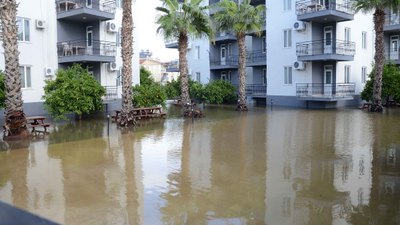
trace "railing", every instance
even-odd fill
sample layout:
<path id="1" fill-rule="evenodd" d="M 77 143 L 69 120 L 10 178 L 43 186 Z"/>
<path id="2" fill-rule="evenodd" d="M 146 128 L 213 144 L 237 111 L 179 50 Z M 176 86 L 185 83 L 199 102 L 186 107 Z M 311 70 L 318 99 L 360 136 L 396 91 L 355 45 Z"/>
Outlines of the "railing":
<path id="1" fill-rule="evenodd" d="M 103 99 L 108 100 L 113 100 L 118 98 L 118 88 L 115 86 L 104 86 L 104 87 L 106 91 L 106 92 Z"/>
<path id="2" fill-rule="evenodd" d="M 57 43 L 58 55 L 59 57 L 76 56 L 90 55 L 99 56 L 115 56 L 116 54 L 116 43 L 114 42 L 110 42 L 95 40 L 90 41 L 86 40 L 77 40 L 73 41 L 65 41 Z"/>
<path id="3" fill-rule="evenodd" d="M 352 1 L 348 0 L 341 3 L 337 3 L 340 1 L 329 1 L 329 3 L 325 3 L 325 1 L 321 0 L 300 0 L 296 1 L 296 14 L 299 15 L 303 15 L 305 14 L 317 12 L 325 10 L 333 10 L 346 13 L 349 14 L 355 14 L 355 11 L 352 6 Z"/>
<path id="4" fill-rule="evenodd" d="M 116 5 L 116 4 L 115 0 L 111 0 L 102 2 L 101 4 L 99 0 L 98 1 L 92 0 L 92 2 L 89 6 L 87 3 L 87 0 L 57 0 L 56 3 L 57 12 L 60 13 L 74 10 L 84 8 L 99 10 L 100 11 L 110 13 L 115 13 Z"/>
<path id="5" fill-rule="evenodd" d="M 251 51 L 247 52 L 247 63 L 259 63 L 261 62 L 266 63 L 266 50 L 258 50 L 254 51 Z"/>
<path id="6" fill-rule="evenodd" d="M 213 66 L 238 66 L 238 56 L 229 56 L 231 57 L 227 57 L 225 60 L 221 60 L 221 58 L 214 60 L 210 60 L 210 65 Z"/>
<path id="7" fill-rule="evenodd" d="M 296 46 L 296 52 L 297 56 L 302 56 L 323 55 L 333 55 L 331 54 L 343 55 L 354 56 L 355 52 L 355 42 L 344 41 L 340 40 L 316 40 L 318 41 L 303 42 L 297 43 Z"/>
<path id="8" fill-rule="evenodd" d="M 355 84 L 353 83 L 340 83 L 334 84 L 314 83 L 297 83 L 296 86 L 296 93 L 297 97 L 316 98 L 340 98 L 353 97 L 355 94 Z"/>
<path id="9" fill-rule="evenodd" d="M 385 20 L 385 26 L 398 25 L 400 24 L 400 15 L 396 14 L 388 14 L 390 15 L 386 15 Z"/>
<path id="10" fill-rule="evenodd" d="M 266 97 L 267 85 L 263 84 L 248 84 L 247 86 L 246 84 L 245 90 L 246 96 L 259 97 Z M 232 85 L 235 86 L 237 94 L 239 91 L 239 86 L 237 85 Z"/>
<path id="11" fill-rule="evenodd" d="M 400 60 L 400 48 L 392 48 L 388 50 L 390 51 L 386 53 L 386 59 L 391 60 Z"/>

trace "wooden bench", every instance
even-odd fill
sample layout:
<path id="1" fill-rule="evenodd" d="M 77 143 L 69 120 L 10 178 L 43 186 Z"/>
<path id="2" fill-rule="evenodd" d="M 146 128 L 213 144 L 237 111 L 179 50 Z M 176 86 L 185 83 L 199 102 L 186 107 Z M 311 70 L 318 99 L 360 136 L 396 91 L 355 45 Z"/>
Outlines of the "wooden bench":
<path id="1" fill-rule="evenodd" d="M 32 131 L 32 133 L 39 132 L 47 133 L 47 128 L 51 126 L 50 125 L 49 123 L 44 123 L 42 124 L 33 124 L 29 125 L 32 129 L 31 133 Z M 43 128 L 43 130 L 38 130 L 35 128 Z"/>

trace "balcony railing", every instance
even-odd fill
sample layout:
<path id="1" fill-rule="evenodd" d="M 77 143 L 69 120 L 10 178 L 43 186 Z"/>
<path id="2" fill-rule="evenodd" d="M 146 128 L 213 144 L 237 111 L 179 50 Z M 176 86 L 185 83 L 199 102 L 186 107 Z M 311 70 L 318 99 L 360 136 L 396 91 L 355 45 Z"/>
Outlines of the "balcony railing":
<path id="1" fill-rule="evenodd" d="M 266 97 L 267 85 L 263 84 L 248 84 L 247 86 L 246 84 L 245 90 L 246 96 L 259 97 Z M 238 92 L 239 87 L 238 85 L 234 85 L 236 88 L 237 94 Z"/>
<path id="2" fill-rule="evenodd" d="M 324 99 L 328 100 L 337 99 L 347 99 L 352 98 L 355 94 L 355 83 L 338 83 L 334 84 L 314 83 L 297 83 L 296 86 L 296 94 L 298 98 L 315 99 L 324 100 Z"/>
<path id="3" fill-rule="evenodd" d="M 66 41 L 57 43 L 58 55 L 60 57 L 84 56 L 116 56 L 116 42 L 110 42 L 95 40 L 90 41 L 86 40 L 76 40 L 74 41 Z"/>
<path id="4" fill-rule="evenodd" d="M 297 43 L 296 46 L 296 52 L 297 56 L 305 56 L 326 55 L 341 55 L 354 56 L 355 52 L 355 42 L 344 41 L 340 40 L 316 40 L 318 41 L 303 42 Z"/>
<path id="5" fill-rule="evenodd" d="M 389 26 L 398 25 L 400 24 L 400 15 L 396 14 L 388 14 L 390 15 L 386 15 L 385 22 L 385 26 Z"/>
<path id="6" fill-rule="evenodd" d="M 104 87 L 106 91 L 106 92 L 103 98 L 105 100 L 114 100 L 118 98 L 118 88 L 115 86 L 104 86 Z"/>
<path id="7" fill-rule="evenodd" d="M 238 66 L 238 56 L 231 56 L 224 59 L 220 59 L 222 58 L 211 60 L 210 61 L 210 65 L 213 66 Z"/>
<path id="8" fill-rule="evenodd" d="M 301 15 L 318 12 L 326 10 L 332 10 L 349 14 L 354 14 L 355 12 L 353 8 L 352 9 L 352 5 L 351 1 L 344 2 L 338 3 L 340 1 L 329 1 L 329 3 L 325 3 L 325 1 L 321 0 L 300 0 L 296 2 L 296 13 L 297 15 Z"/>
<path id="9" fill-rule="evenodd" d="M 247 52 L 247 64 L 264 63 L 266 64 L 266 50 L 255 50 L 257 51 L 253 51 Z"/>
<path id="10" fill-rule="evenodd" d="M 386 53 L 386 59 L 392 61 L 396 61 L 400 60 L 400 48 L 392 48 L 388 50 L 390 51 Z"/>
<path id="11" fill-rule="evenodd" d="M 75 10 L 84 8 L 89 9 L 99 10 L 100 11 L 115 14 L 116 4 L 115 0 L 105 1 L 101 3 L 99 2 L 101 1 L 95 1 L 93 0 L 90 5 L 87 4 L 87 0 L 57 0 L 56 3 L 57 12 L 60 13 Z"/>

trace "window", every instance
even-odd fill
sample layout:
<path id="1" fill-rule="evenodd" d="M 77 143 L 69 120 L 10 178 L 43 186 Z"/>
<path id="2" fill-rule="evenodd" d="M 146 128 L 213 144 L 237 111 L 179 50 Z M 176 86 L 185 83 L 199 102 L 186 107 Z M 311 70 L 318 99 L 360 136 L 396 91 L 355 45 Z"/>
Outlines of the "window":
<path id="1" fill-rule="evenodd" d="M 266 69 L 264 68 L 262 72 L 262 84 L 266 85 L 266 81 L 267 83 L 266 78 Z"/>
<path id="2" fill-rule="evenodd" d="M 201 78 L 201 73 L 200 72 L 196 72 L 196 81 L 200 82 Z"/>
<path id="3" fill-rule="evenodd" d="M 266 38 L 264 35 L 262 38 L 262 44 L 261 42 L 262 48 L 262 52 L 265 53 L 266 51 Z"/>
<path id="4" fill-rule="evenodd" d="M 227 81 L 231 82 L 232 75 L 232 71 L 228 71 L 227 80 Z"/>
<path id="5" fill-rule="evenodd" d="M 228 57 L 231 57 L 232 55 L 232 43 L 228 43 L 227 47 L 228 47 L 227 51 L 228 49 Z"/>
<path id="6" fill-rule="evenodd" d="M 367 77 L 367 67 L 363 66 L 365 67 L 362 67 L 361 72 L 361 81 L 362 83 L 366 83 Z"/>
<path id="7" fill-rule="evenodd" d="M 367 49 L 367 32 L 363 31 L 362 34 L 362 47 L 363 49 Z"/>
<path id="8" fill-rule="evenodd" d="M 29 19 L 21 18 L 17 18 L 18 36 L 18 40 L 21 41 L 30 41 L 30 21 Z"/>
<path id="9" fill-rule="evenodd" d="M 121 26 L 118 30 L 116 37 L 116 42 L 118 47 L 121 47 L 122 45 L 121 46 L 122 42 L 122 30 Z"/>
<path id="10" fill-rule="evenodd" d="M 19 69 L 21 80 L 22 89 L 23 88 L 31 88 L 31 67 L 29 66 L 20 66 Z"/>
<path id="11" fill-rule="evenodd" d="M 288 67 L 284 67 L 284 84 L 289 85 L 293 84 L 292 83 L 292 67 L 290 66 L 286 66 Z"/>
<path id="12" fill-rule="evenodd" d="M 117 7 L 118 7 L 122 8 L 123 6 L 123 0 L 117 0 L 116 3 Z"/>
<path id="13" fill-rule="evenodd" d="M 291 4 L 292 0 L 283 0 L 284 7 L 283 5 L 284 9 L 284 11 L 288 11 L 291 10 Z"/>
<path id="14" fill-rule="evenodd" d="M 200 46 L 195 46 L 195 59 L 200 59 Z"/>
<path id="15" fill-rule="evenodd" d="M 348 65 L 347 64 L 344 68 L 344 83 L 349 83 L 350 81 L 350 66 Z"/>
<path id="16" fill-rule="evenodd" d="M 291 29 L 287 29 L 285 30 L 284 31 L 284 46 L 285 48 L 289 48 L 293 45 L 292 44 Z"/>
<path id="17" fill-rule="evenodd" d="M 225 80 L 227 80 L 226 76 L 226 72 L 224 71 L 222 72 L 221 73 L 221 80 L 227 81 Z"/>
<path id="18" fill-rule="evenodd" d="M 350 42 L 351 40 L 351 29 L 347 27 L 346 26 L 345 31 L 344 36 L 345 34 L 344 41 L 346 42 Z"/>

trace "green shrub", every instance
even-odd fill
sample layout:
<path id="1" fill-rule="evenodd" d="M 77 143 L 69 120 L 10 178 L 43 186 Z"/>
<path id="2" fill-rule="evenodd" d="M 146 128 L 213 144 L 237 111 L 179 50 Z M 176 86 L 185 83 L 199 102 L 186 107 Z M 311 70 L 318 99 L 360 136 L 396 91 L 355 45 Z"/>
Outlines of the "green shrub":
<path id="1" fill-rule="evenodd" d="M 180 79 L 176 80 L 174 80 L 170 82 L 166 82 L 168 83 L 163 86 L 163 87 L 167 96 L 167 99 L 179 98 L 181 92 L 180 85 Z"/>
<path id="2" fill-rule="evenodd" d="M 156 84 L 146 85 L 136 85 L 133 89 L 133 101 L 134 107 L 151 107 L 159 105 L 165 107 L 165 102 L 167 98 L 167 96 L 164 89 L 161 85 L 154 83 Z"/>
<path id="3" fill-rule="evenodd" d="M 390 96 L 394 97 L 394 100 L 399 101 L 400 101 L 400 70 L 396 65 L 392 64 L 385 64 L 384 67 L 382 79 L 382 99 L 384 102 L 388 100 Z M 363 90 L 361 93 L 361 98 L 364 100 L 368 101 L 372 101 L 373 97 L 374 72 L 374 68 L 369 75 L 370 79 L 367 81 Z"/>
<path id="4" fill-rule="evenodd" d="M 216 80 L 211 82 L 205 86 L 204 94 L 209 103 L 214 104 L 228 103 L 232 103 L 236 102 L 237 98 L 235 92 L 235 87 L 230 83 L 226 81 L 220 80 Z"/>
<path id="5" fill-rule="evenodd" d="M 45 107 L 50 114 L 57 120 L 63 119 L 67 119 L 66 114 L 75 113 L 81 117 L 83 113 L 87 114 L 94 111 L 103 109 L 102 98 L 105 94 L 105 88 L 101 86 L 89 72 L 78 64 L 75 64 L 67 69 L 61 69 L 57 71 L 55 80 L 47 80 L 44 88 L 45 94 L 43 97 Z"/>
<path id="6" fill-rule="evenodd" d="M 156 83 L 152 77 L 151 76 L 151 72 L 142 66 L 140 68 L 140 85 L 151 85 Z"/>

